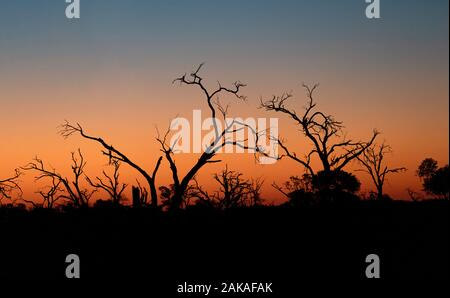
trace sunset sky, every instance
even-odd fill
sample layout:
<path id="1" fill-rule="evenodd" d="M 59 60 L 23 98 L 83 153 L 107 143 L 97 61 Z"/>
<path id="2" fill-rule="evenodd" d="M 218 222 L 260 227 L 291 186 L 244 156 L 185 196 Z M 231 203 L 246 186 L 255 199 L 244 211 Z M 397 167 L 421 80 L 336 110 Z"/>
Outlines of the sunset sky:
<path id="1" fill-rule="evenodd" d="M 101 136 L 151 172 L 160 153 L 155 138 L 155 125 L 165 130 L 171 118 L 178 116 L 191 119 L 193 109 L 208 110 L 200 91 L 194 87 L 172 84 L 173 79 L 192 70 L 201 62 L 206 63 L 202 73 L 209 87 L 215 88 L 218 81 L 227 86 L 239 79 L 249 86 L 241 90 L 249 99 L 241 104 L 230 96 L 222 100 L 231 103 L 230 117 L 280 117 L 280 134 L 294 151 L 302 155 L 307 152 L 307 143 L 293 122 L 283 116 L 258 109 L 259 100 L 291 90 L 294 96 L 289 105 L 300 112 L 307 99 L 300 83 L 320 83 L 316 98 L 319 109 L 344 122 L 349 137 L 356 140 L 369 138 L 374 127 L 383 132 L 379 140 L 390 144 L 394 153 L 387 158 L 390 165 L 407 167 L 407 172 L 389 177 L 385 191 L 397 199 L 408 199 L 407 188 L 421 190 L 420 182 L 414 171 L 425 157 L 434 157 L 441 166 L 448 163 L 449 147 L 449 39 L 448 0 L 381 0 L 381 19 L 366 19 L 364 0 L 279 1 L 241 0 L 217 1 L 81 0 L 81 18 L 76 20 L 65 19 L 65 0 L 16 0 L 0 2 L 0 177 L 10 176 L 16 167 L 23 166 L 37 156 L 62 173 L 70 174 L 70 152 L 81 148 L 88 162 L 86 172 L 91 176 L 99 175 L 107 160 L 100 153 L 100 147 L 77 136 L 65 140 L 57 134 L 57 126 L 65 120 L 81 123 L 90 134 Z M 270 202 L 283 199 L 271 186 L 272 182 L 283 183 L 289 176 L 303 174 L 303 168 L 291 160 L 284 160 L 272 165 L 258 165 L 250 154 L 219 155 L 222 163 L 204 166 L 199 176 L 201 182 L 211 188 L 211 175 L 228 165 L 232 169 L 241 171 L 248 177 L 262 177 L 265 181 L 263 196 Z M 34 184 L 34 173 L 28 171 L 21 181 L 26 198 L 36 198 L 35 192 L 46 184 Z M 175 155 L 183 174 L 194 161 L 198 154 Z M 157 179 L 157 185 L 167 185 L 170 181 L 169 166 L 164 161 Z M 123 166 L 122 179 L 130 184 L 140 177 L 130 168 Z M 356 172 L 362 183 L 362 191 L 374 190 L 367 175 Z M 351 172 L 361 167 L 352 163 L 347 169 Z"/>

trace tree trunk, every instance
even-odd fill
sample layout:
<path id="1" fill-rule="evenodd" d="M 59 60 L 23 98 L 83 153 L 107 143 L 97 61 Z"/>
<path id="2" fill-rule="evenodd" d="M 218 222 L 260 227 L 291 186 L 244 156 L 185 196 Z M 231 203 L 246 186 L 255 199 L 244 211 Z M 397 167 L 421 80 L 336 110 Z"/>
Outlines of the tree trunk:
<path id="1" fill-rule="evenodd" d="M 377 197 L 378 201 L 381 201 L 383 198 L 383 188 L 384 187 L 381 186 L 377 187 Z"/>
<path id="2" fill-rule="evenodd" d="M 140 191 L 138 187 L 132 186 L 132 204 L 133 208 L 137 208 L 141 207 L 141 196 Z"/>

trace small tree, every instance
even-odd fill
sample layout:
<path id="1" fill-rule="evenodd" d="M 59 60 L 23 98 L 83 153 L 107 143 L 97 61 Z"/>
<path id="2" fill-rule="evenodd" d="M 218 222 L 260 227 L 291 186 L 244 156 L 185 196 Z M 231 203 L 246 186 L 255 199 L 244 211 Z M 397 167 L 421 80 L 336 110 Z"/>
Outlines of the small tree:
<path id="1" fill-rule="evenodd" d="M 51 185 L 50 185 L 45 188 L 47 190 L 41 190 L 37 192 L 36 193 L 40 195 L 42 199 L 42 203 L 37 203 L 33 201 L 24 199 L 25 202 L 32 205 L 35 209 L 41 207 L 46 209 L 50 209 L 54 208 L 56 203 L 61 199 L 63 198 L 63 195 L 64 189 L 59 186 L 62 184 L 62 181 L 58 179 L 54 176 L 52 176 L 51 179 Z"/>
<path id="2" fill-rule="evenodd" d="M 73 176 L 71 182 L 68 178 L 64 177 L 54 169 L 47 169 L 42 160 L 36 157 L 36 158 L 22 169 L 36 171 L 40 174 L 34 178 L 37 181 L 50 178 L 57 185 L 61 184 L 65 192 L 59 196 L 60 199 L 64 199 L 76 207 L 87 207 L 90 199 L 96 190 L 89 190 L 81 186 L 81 178 L 86 177 L 84 170 L 86 163 L 80 149 L 78 149 L 77 154 L 73 151 L 71 154 L 72 163 L 71 167 Z"/>
<path id="3" fill-rule="evenodd" d="M 398 173 L 406 171 L 406 168 L 402 167 L 394 168 L 390 168 L 384 163 L 386 154 L 391 153 L 392 151 L 390 146 L 383 143 L 378 146 L 375 144 L 365 150 L 361 155 L 357 157 L 359 161 L 364 167 L 363 171 L 369 174 L 376 188 L 377 192 L 377 199 L 379 200 L 383 199 L 383 187 L 386 180 L 386 175 L 394 173 Z"/>
<path id="4" fill-rule="evenodd" d="M 199 199 L 199 203 L 207 203 L 220 209 L 227 209 L 239 207 L 252 207 L 260 205 L 262 203 L 261 190 L 263 184 L 263 180 L 259 179 L 244 179 L 242 173 L 235 171 L 229 170 L 227 165 L 226 168 L 222 171 L 213 175 L 213 178 L 218 184 L 220 188 L 211 195 L 200 187 L 196 179 L 194 190 L 191 195 Z"/>
<path id="5" fill-rule="evenodd" d="M 102 171 L 104 178 L 96 177 L 96 181 L 92 181 L 89 177 L 86 176 L 86 179 L 89 184 L 96 189 L 105 191 L 110 196 L 111 200 L 114 205 L 120 205 L 123 198 L 122 194 L 128 185 L 124 183 L 120 183 L 119 178 L 120 162 L 117 160 L 113 160 L 111 163 L 114 168 L 112 176 L 104 171 Z"/>

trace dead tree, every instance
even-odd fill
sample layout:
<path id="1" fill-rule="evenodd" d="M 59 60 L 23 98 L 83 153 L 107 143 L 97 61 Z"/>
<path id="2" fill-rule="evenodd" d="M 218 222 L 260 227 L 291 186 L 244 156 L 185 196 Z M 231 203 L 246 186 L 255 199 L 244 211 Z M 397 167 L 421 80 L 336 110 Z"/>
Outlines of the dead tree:
<path id="1" fill-rule="evenodd" d="M 72 163 L 71 168 L 73 177 L 71 182 L 68 178 L 64 177 L 54 169 L 47 169 L 42 160 L 37 157 L 31 162 L 21 169 L 26 170 L 33 170 L 39 173 L 35 178 L 36 181 L 49 178 L 56 182 L 57 185 L 61 184 L 64 191 L 64 193 L 59 196 L 59 199 L 65 199 L 75 207 L 87 207 L 90 199 L 96 190 L 89 190 L 81 187 L 81 178 L 86 177 L 84 170 L 86 163 L 80 149 L 78 149 L 77 154 L 73 151 L 71 154 Z"/>
<path id="2" fill-rule="evenodd" d="M 213 122 L 214 135 L 214 139 L 204 151 L 197 161 L 183 177 L 180 177 L 173 155 L 174 144 L 168 144 L 167 140 L 170 130 L 167 131 L 163 138 L 158 134 L 157 140 L 161 146 L 161 150 L 168 162 L 171 170 L 173 183 L 173 195 L 171 201 L 171 209 L 178 209 L 182 205 L 184 196 L 187 191 L 189 184 L 202 167 L 207 164 L 220 162 L 220 160 L 213 160 L 216 154 L 216 152 L 227 145 L 238 146 L 243 149 L 249 149 L 257 152 L 261 149 L 257 146 L 258 142 L 258 132 L 253 128 L 246 124 L 235 120 L 231 121 L 225 121 L 228 110 L 228 106 L 226 107 L 222 106 L 219 101 L 214 99 L 223 94 L 229 94 L 237 98 L 238 100 L 245 101 L 246 97 L 240 94 L 241 88 L 247 86 L 236 80 L 232 88 L 223 87 L 219 82 L 217 88 L 211 91 L 203 84 L 203 78 L 198 74 L 204 64 L 200 64 L 198 68 L 188 76 L 185 74 L 172 82 L 195 86 L 200 89 L 211 113 L 211 117 Z M 229 139 L 234 133 L 248 128 L 249 132 L 253 134 L 255 143 L 251 145 L 248 139 L 242 140 Z M 220 129 L 216 119 L 219 112 L 226 124 L 224 129 Z"/>
<path id="3" fill-rule="evenodd" d="M 1 204 L 3 199 L 11 199 L 14 192 L 17 191 L 21 194 L 22 194 L 22 190 L 19 184 L 19 178 L 22 174 L 22 173 L 19 169 L 15 169 L 15 174 L 11 177 L 1 180 L 0 181 L 0 206 Z"/>
<path id="4" fill-rule="evenodd" d="M 248 201 L 247 199 L 248 206 L 252 207 L 262 205 L 264 200 L 261 196 L 262 187 L 264 183 L 263 179 L 259 177 L 259 178 L 254 179 L 254 178 L 248 181 Z"/>
<path id="5" fill-rule="evenodd" d="M 31 204 L 34 208 L 38 208 L 41 207 L 47 209 L 53 209 L 55 206 L 56 202 L 63 198 L 62 194 L 65 190 L 60 186 L 62 183 L 62 181 L 53 176 L 52 178 L 51 176 L 52 184 L 45 188 L 48 190 L 41 190 L 37 192 L 36 193 L 40 195 L 42 199 L 42 203 L 37 203 L 33 201 L 29 200 L 22 200 L 24 201 L 29 204 Z"/>
<path id="6" fill-rule="evenodd" d="M 288 107 L 286 102 L 292 97 L 292 93 L 286 93 L 280 96 L 275 96 L 271 99 L 266 101 L 261 100 L 261 107 L 267 111 L 275 111 L 286 115 L 293 120 L 299 127 L 304 136 L 312 143 L 313 149 L 303 157 L 299 156 L 294 152 L 290 150 L 282 139 L 275 140 L 284 153 L 278 156 L 278 160 L 287 157 L 303 165 L 310 174 L 314 177 L 315 173 L 311 166 L 311 160 L 314 156 L 318 157 L 322 165 L 324 172 L 328 173 L 341 170 L 353 160 L 354 160 L 372 145 L 379 133 L 375 129 L 370 140 L 366 142 L 347 139 L 343 129 L 344 127 L 342 122 L 335 120 L 332 115 L 328 115 L 316 109 L 316 104 L 313 97 L 314 92 L 319 85 L 315 85 L 311 88 L 303 83 L 303 86 L 306 90 L 308 100 L 303 113 L 299 114 L 295 110 Z"/>
<path id="7" fill-rule="evenodd" d="M 229 171 L 227 166 L 222 172 L 214 175 L 214 179 L 220 186 L 218 193 L 215 197 L 221 209 L 226 209 L 238 207 L 254 206 L 260 202 L 260 191 L 262 184 L 259 182 L 254 184 L 252 181 L 244 179 L 242 173 L 230 170 Z"/>
<path id="8" fill-rule="evenodd" d="M 110 196 L 111 200 L 114 205 L 120 205 L 123 198 L 122 194 L 128 185 L 124 183 L 120 183 L 119 179 L 119 175 L 120 163 L 118 160 L 113 160 L 112 163 L 114 170 L 112 175 L 110 175 L 104 171 L 102 171 L 104 178 L 96 177 L 96 181 L 92 181 L 89 177 L 86 176 L 86 179 L 89 184 L 96 189 L 105 191 Z"/>
<path id="9" fill-rule="evenodd" d="M 83 138 L 94 141 L 98 143 L 103 146 L 102 154 L 108 157 L 110 162 L 117 161 L 124 163 L 130 166 L 136 170 L 144 177 L 148 184 L 150 190 L 151 200 L 151 205 L 156 208 L 158 204 L 158 200 L 157 189 L 155 183 L 155 178 L 160 165 L 162 160 L 162 156 L 158 159 L 152 173 L 148 172 L 134 162 L 127 156 L 123 153 L 99 137 L 95 137 L 90 135 L 85 132 L 80 124 L 72 125 L 67 121 L 60 126 L 59 134 L 66 138 L 74 134 L 80 134 Z M 148 202 L 144 202 L 145 204 Z"/>
<path id="10" fill-rule="evenodd" d="M 219 173 L 214 174 L 213 179 L 219 184 L 219 189 L 212 194 L 210 194 L 201 187 L 195 179 L 194 187 L 195 191 L 193 197 L 197 198 L 202 203 L 207 203 L 220 209 L 227 209 L 239 207 L 252 207 L 262 204 L 261 194 L 261 190 L 263 183 L 262 179 L 251 180 L 243 178 L 243 174 L 239 172 L 231 170 L 227 167 Z"/>
<path id="11" fill-rule="evenodd" d="M 376 188 L 377 192 L 377 199 L 379 200 L 383 199 L 383 187 L 386 180 L 386 176 L 391 173 L 397 173 L 402 172 L 407 170 L 403 167 L 395 168 L 389 168 L 385 165 L 384 160 L 385 155 L 391 152 L 391 147 L 383 143 L 378 146 L 375 144 L 366 149 L 361 155 L 357 157 L 358 160 L 364 167 L 363 171 L 369 174 Z"/>
<path id="12" fill-rule="evenodd" d="M 141 207 L 145 205 L 148 199 L 148 193 L 146 188 L 141 186 L 140 182 L 137 180 L 136 179 L 137 186 L 132 186 L 132 204 L 133 208 L 137 208 Z"/>

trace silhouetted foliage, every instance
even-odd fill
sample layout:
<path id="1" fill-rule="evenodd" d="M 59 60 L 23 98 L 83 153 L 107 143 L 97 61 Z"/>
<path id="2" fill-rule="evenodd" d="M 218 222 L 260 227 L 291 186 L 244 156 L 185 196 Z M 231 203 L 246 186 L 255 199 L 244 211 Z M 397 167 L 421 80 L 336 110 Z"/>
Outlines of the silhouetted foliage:
<path id="1" fill-rule="evenodd" d="M 422 178 L 429 178 L 437 171 L 438 167 L 438 162 L 435 160 L 431 158 L 427 158 L 423 160 L 419 166 L 417 172 L 416 172 L 419 177 Z"/>
<path id="2" fill-rule="evenodd" d="M 314 190 L 321 191 L 347 192 L 354 194 L 359 190 L 361 185 L 358 179 L 353 174 L 340 170 L 335 170 L 330 172 L 324 171 L 320 171 L 312 177 L 312 185 Z"/>
<path id="3" fill-rule="evenodd" d="M 286 182 L 281 186 L 273 184 L 274 187 L 285 195 L 289 200 L 289 205 L 300 206 L 309 206 L 333 203 L 346 203 L 359 200 L 358 196 L 355 194 L 360 188 L 360 182 L 353 174 L 340 170 L 330 171 L 332 172 L 320 171 L 316 175 L 304 174 L 301 177 L 295 176 L 290 177 L 290 180 Z"/>
<path id="4" fill-rule="evenodd" d="M 429 193 L 441 198 L 449 199 L 449 166 L 445 165 L 444 167 L 438 168 L 438 162 L 431 158 L 425 158 L 419 166 L 417 171 L 417 175 L 422 179 L 423 183 L 423 188 L 425 192 Z"/>

